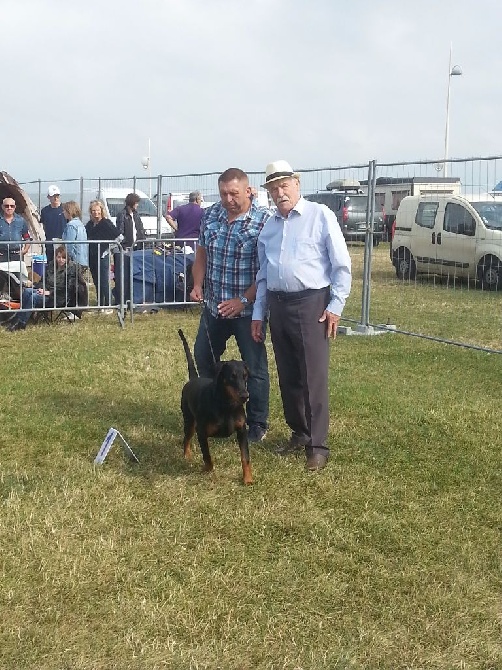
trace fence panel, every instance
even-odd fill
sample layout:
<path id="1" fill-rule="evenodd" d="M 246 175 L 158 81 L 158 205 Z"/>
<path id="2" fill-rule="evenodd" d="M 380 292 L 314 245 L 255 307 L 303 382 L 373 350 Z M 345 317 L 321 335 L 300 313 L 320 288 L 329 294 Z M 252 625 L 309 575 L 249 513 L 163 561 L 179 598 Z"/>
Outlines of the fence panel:
<path id="1" fill-rule="evenodd" d="M 322 201 L 327 185 L 336 180 L 358 181 L 367 200 L 365 235 L 357 241 L 349 239 L 348 243 L 353 265 L 353 289 L 343 315 L 346 323 L 356 327 L 385 324 L 394 325 L 403 332 L 498 350 L 502 349 L 502 317 L 500 307 L 501 292 L 487 290 L 490 282 L 500 289 L 502 229 L 502 195 L 494 194 L 494 187 L 501 181 L 501 155 L 443 162 L 429 161 L 351 165 L 333 168 L 299 169 L 303 195 Z M 82 207 L 84 224 L 88 219 L 88 206 L 91 198 L 101 193 L 120 190 L 121 195 L 111 202 L 114 217 L 126 192 L 142 191 L 153 215 L 150 231 L 150 245 L 163 258 L 168 255 L 174 267 L 179 267 L 179 257 L 186 264 L 189 257 L 182 249 L 173 251 L 165 245 L 165 238 L 171 235 L 163 217 L 168 207 L 192 191 L 200 190 L 207 205 L 219 199 L 217 179 L 221 171 L 204 173 L 116 178 L 37 180 L 22 185 L 40 210 L 47 202 L 47 187 L 54 182 L 61 188 L 61 200 L 76 200 Z M 114 292 L 118 311 L 123 315 L 127 305 L 156 309 L 179 303 L 182 296 L 181 287 L 172 287 L 152 297 L 146 266 L 151 260 L 145 249 L 142 259 L 132 264 L 119 254 L 132 291 L 134 279 L 143 287 L 135 294 L 126 292 L 123 300 Z M 421 227 L 415 224 L 416 212 L 408 215 L 406 227 L 413 228 L 414 255 L 402 240 L 411 234 L 399 224 L 405 213 L 401 203 L 405 195 L 421 195 Z M 458 218 L 465 208 L 465 201 L 446 202 L 447 197 L 459 195 L 475 205 L 475 214 L 466 206 L 475 221 L 474 232 L 466 233 L 466 221 Z M 264 172 L 252 170 L 249 175 L 251 185 L 260 190 L 264 180 Z M 383 236 L 371 235 L 371 223 L 379 218 L 384 220 Z M 391 235 L 395 225 L 401 250 L 395 248 L 393 258 Z M 141 268 L 138 276 L 130 278 L 136 265 Z M 188 278 L 188 272 L 179 271 L 178 275 Z M 372 186 L 372 168 L 374 172 L 374 190 Z M 416 249 L 418 229 L 418 242 L 423 247 Z"/>
<path id="2" fill-rule="evenodd" d="M 500 157 L 450 161 L 444 178 L 444 165 L 431 162 L 378 165 L 375 192 L 376 203 L 384 208 L 389 226 L 395 225 L 394 240 L 374 250 L 371 280 L 371 319 L 373 323 L 395 324 L 402 331 L 500 350 L 502 346 L 501 294 L 502 283 L 502 195 L 496 195 L 493 188 L 500 182 Z M 402 200 L 408 194 L 416 197 Z"/>

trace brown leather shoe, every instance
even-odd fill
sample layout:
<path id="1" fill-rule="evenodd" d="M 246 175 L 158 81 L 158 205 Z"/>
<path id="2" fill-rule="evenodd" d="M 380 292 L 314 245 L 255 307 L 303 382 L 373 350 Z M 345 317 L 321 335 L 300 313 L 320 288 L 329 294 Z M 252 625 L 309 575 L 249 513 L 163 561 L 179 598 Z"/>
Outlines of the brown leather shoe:
<path id="1" fill-rule="evenodd" d="M 328 453 L 324 454 L 324 453 L 315 452 L 317 453 L 310 453 L 307 457 L 305 468 L 310 471 L 316 471 L 321 469 L 325 467 L 327 463 L 328 459 Z"/>

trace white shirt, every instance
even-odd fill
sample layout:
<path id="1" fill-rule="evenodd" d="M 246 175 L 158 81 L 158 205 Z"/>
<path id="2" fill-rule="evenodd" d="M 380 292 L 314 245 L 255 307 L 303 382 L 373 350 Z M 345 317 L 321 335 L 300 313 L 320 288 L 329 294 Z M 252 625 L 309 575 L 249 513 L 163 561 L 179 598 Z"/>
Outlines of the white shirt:
<path id="1" fill-rule="evenodd" d="M 303 196 L 285 219 L 277 210 L 266 222 L 258 238 L 258 254 L 260 268 L 256 277 L 257 294 L 253 310 L 253 320 L 263 320 L 267 310 L 267 290 L 293 292 L 330 286 L 331 296 L 327 310 L 337 315 L 341 314 L 351 287 L 351 261 L 344 237 L 334 213 L 326 206 L 305 200 Z"/>

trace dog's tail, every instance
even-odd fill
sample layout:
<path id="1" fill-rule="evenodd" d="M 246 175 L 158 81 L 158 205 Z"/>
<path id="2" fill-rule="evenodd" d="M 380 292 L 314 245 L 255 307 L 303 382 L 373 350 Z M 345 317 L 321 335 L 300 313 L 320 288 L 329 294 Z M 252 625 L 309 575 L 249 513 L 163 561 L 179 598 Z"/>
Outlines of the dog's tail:
<path id="1" fill-rule="evenodd" d="M 178 333 L 183 344 L 183 346 L 187 360 L 188 367 L 189 379 L 197 378 L 199 376 L 195 364 L 194 360 L 186 339 L 182 330 L 179 328 Z"/>

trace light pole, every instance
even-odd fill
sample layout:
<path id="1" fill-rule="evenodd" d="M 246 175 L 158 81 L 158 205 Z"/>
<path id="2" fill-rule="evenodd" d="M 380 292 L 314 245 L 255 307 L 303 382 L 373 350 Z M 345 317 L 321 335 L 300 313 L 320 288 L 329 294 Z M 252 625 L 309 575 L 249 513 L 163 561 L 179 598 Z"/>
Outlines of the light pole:
<path id="1" fill-rule="evenodd" d="M 148 140 L 148 155 L 143 157 L 141 161 L 142 166 L 146 170 L 148 170 L 149 182 L 149 198 L 151 198 L 151 146 L 150 137 Z"/>
<path id="2" fill-rule="evenodd" d="M 459 65 L 452 66 L 452 46 L 450 43 L 450 54 L 449 59 L 448 80 L 447 95 L 446 110 L 445 142 L 443 170 L 443 176 L 446 177 L 447 173 L 448 146 L 449 140 L 449 114 L 450 98 L 451 78 L 454 76 L 458 76 L 462 75 L 462 70 Z"/>

